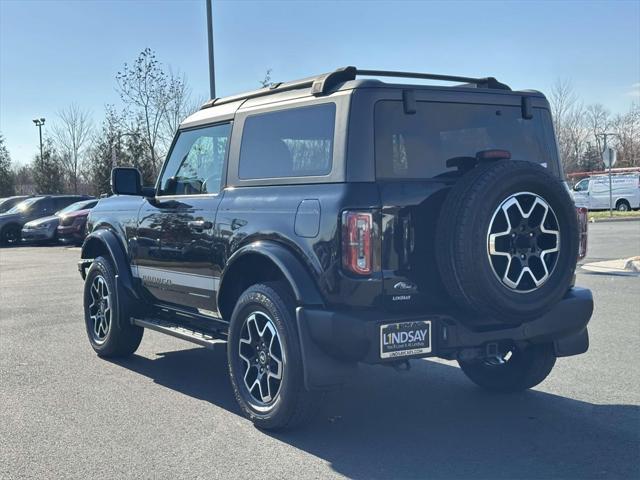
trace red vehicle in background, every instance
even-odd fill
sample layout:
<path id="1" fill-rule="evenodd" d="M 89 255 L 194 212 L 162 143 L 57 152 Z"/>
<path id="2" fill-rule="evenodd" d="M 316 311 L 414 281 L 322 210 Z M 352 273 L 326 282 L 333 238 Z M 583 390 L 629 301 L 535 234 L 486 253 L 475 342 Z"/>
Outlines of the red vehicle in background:
<path id="1" fill-rule="evenodd" d="M 86 228 L 87 218 L 91 208 L 84 209 L 72 212 L 60 217 L 59 224 L 57 228 L 57 235 L 60 242 L 81 245 L 87 233 Z"/>

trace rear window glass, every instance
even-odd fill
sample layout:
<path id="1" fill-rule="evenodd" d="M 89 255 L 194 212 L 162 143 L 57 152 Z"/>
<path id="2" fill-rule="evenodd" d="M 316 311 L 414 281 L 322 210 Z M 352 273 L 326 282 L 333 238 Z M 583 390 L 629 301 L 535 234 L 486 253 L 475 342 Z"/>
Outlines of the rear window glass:
<path id="1" fill-rule="evenodd" d="M 328 103 L 315 106 L 303 107 L 255 115 L 247 118 L 244 124 L 239 164 L 239 178 L 244 179 L 254 179 L 288 177 L 323 176 L 329 174 L 332 167 L 335 115 L 335 104 Z"/>
<path id="2" fill-rule="evenodd" d="M 508 150 L 512 158 L 539 163 L 557 173 L 553 138 L 548 138 L 544 122 L 550 122 L 550 115 L 543 109 L 533 109 L 533 119 L 523 119 L 520 107 L 494 105 L 418 102 L 416 114 L 405 114 L 402 101 L 380 101 L 375 106 L 375 139 L 376 173 L 378 178 L 433 178 L 456 170 L 456 166 L 446 167 L 447 160 L 457 157 L 475 157 L 478 152 L 491 149 Z"/>

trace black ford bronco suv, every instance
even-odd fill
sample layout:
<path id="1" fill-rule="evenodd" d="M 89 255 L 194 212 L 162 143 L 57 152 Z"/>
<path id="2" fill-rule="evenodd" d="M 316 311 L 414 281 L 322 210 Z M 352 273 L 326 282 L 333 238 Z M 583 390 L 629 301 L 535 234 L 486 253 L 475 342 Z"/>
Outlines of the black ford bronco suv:
<path id="1" fill-rule="evenodd" d="M 259 427 L 270 429 L 289 427 L 308 417 L 325 390 L 348 381 L 360 362 L 399 365 L 411 359 L 433 356 L 458 361 L 465 374 L 479 386 L 503 393 L 531 388 L 545 379 L 559 357 L 581 354 L 588 349 L 587 325 L 593 310 L 592 292 L 574 286 L 576 262 L 586 249 L 586 216 L 578 214 L 564 183 L 547 99 L 537 91 L 514 91 L 494 79 L 364 70 L 349 67 L 316 77 L 284 83 L 236 96 L 212 100 L 181 124 L 155 187 L 143 187 L 137 169 L 115 168 L 112 174 L 113 197 L 102 199 L 91 212 L 79 268 L 85 281 L 84 304 L 86 328 L 92 348 L 102 357 L 129 356 L 139 347 L 145 327 L 209 347 L 226 341 L 231 385 L 242 411 Z M 371 76 L 456 81 L 454 87 L 385 83 Z"/>

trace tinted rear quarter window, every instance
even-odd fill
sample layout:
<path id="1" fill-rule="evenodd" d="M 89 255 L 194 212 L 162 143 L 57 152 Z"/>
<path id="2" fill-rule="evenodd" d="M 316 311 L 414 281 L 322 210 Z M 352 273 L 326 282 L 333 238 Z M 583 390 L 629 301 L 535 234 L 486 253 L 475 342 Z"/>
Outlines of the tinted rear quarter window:
<path id="1" fill-rule="evenodd" d="M 416 114 L 406 114 L 401 101 L 380 101 L 375 106 L 375 140 L 376 174 L 378 178 L 430 178 L 456 171 L 455 167 L 446 167 L 447 160 L 456 157 L 475 157 L 478 152 L 492 149 L 509 150 L 512 159 L 526 160 L 542 164 L 557 174 L 557 162 L 554 152 L 553 139 L 548 138 L 544 122 L 550 122 L 550 117 L 544 109 L 534 109 L 534 119 L 523 119 L 520 107 L 496 105 L 424 102 L 418 102 Z"/>
<path id="2" fill-rule="evenodd" d="M 333 151 L 335 116 L 336 108 L 334 103 L 295 108 L 248 116 L 244 123 L 239 164 L 239 179 L 255 179 L 291 177 L 324 176 L 331 172 Z"/>

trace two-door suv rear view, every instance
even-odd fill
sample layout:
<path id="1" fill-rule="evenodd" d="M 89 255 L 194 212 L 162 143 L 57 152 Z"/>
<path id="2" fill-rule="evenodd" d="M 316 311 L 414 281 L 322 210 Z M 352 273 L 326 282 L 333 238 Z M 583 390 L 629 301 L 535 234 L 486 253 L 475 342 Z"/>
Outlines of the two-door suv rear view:
<path id="1" fill-rule="evenodd" d="M 210 101 L 181 124 L 155 186 L 143 188 L 138 170 L 118 167 L 112 172 L 113 197 L 101 199 L 90 213 L 79 268 L 85 281 L 84 302 L 86 329 L 92 347 L 102 357 L 132 355 L 147 328 L 213 348 L 225 342 L 233 392 L 244 414 L 263 429 L 290 427 L 311 416 L 325 391 L 349 381 L 361 363 L 399 365 L 416 358 L 437 357 L 458 361 L 464 373 L 482 388 L 506 392 L 529 389 L 546 379 L 558 358 L 583 353 L 588 349 L 587 327 L 593 308 L 591 292 L 574 286 L 576 261 L 586 253 L 586 212 L 575 207 L 564 183 L 548 102 L 539 91 L 515 91 L 494 79 L 364 70 L 348 67 L 323 75 L 269 86 L 256 91 Z M 453 87 L 382 82 L 379 77 L 455 82 Z"/>

